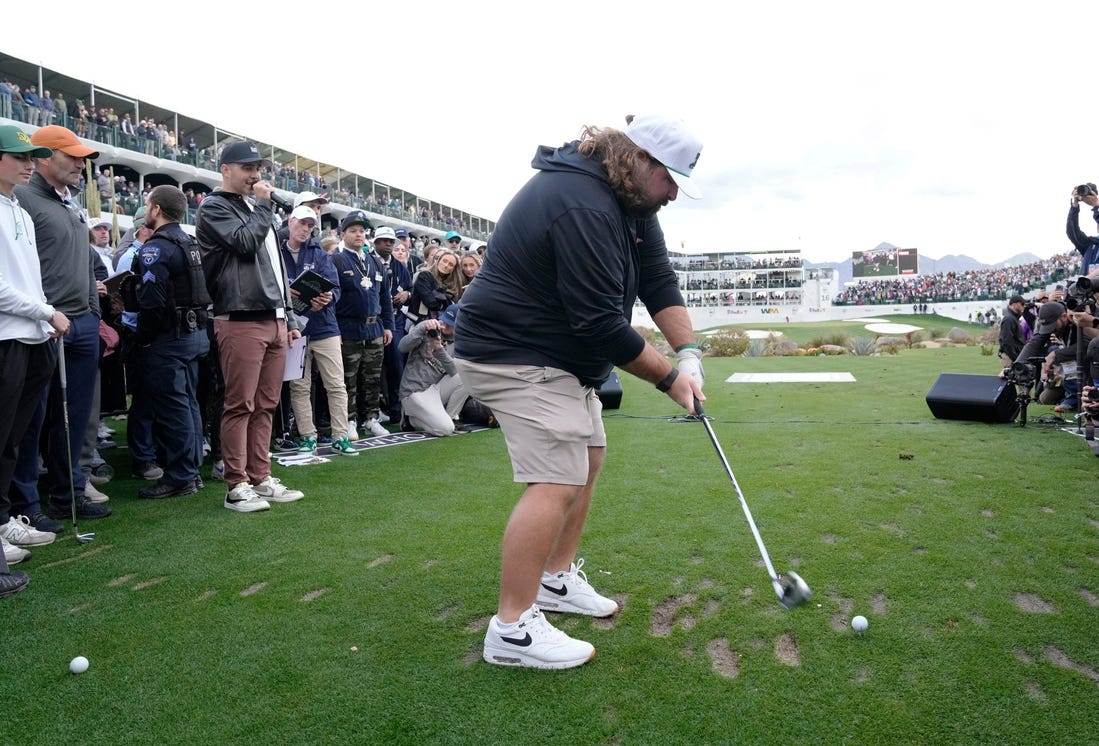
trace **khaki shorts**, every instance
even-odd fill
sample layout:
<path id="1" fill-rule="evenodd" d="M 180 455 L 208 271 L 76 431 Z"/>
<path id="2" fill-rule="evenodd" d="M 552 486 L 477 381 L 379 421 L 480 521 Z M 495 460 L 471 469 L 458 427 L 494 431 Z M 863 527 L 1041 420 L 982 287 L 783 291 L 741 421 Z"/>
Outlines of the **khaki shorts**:
<path id="1" fill-rule="evenodd" d="M 481 364 L 458 359 L 456 363 L 461 379 L 472 395 L 489 407 L 497 418 L 506 440 L 516 482 L 585 485 L 588 479 L 588 447 L 606 447 L 606 437 L 601 417 L 602 405 L 593 388 L 583 386 L 574 375 L 553 367 Z"/>

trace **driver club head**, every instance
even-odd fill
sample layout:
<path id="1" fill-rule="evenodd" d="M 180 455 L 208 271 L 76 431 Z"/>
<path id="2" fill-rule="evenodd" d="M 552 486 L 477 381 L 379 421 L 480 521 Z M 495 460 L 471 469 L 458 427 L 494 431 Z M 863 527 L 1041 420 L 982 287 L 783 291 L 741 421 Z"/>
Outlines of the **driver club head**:
<path id="1" fill-rule="evenodd" d="M 773 582 L 780 604 L 787 609 L 793 608 L 811 599 L 812 591 L 802 578 L 796 573 L 789 570 L 786 574 Z"/>

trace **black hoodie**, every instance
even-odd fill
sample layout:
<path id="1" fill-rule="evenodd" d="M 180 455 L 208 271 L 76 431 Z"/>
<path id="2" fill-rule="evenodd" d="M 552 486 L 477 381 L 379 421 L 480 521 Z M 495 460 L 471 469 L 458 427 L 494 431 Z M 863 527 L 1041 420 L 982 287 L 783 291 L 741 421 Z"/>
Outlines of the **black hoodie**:
<path id="1" fill-rule="evenodd" d="M 644 340 L 631 327 L 632 307 L 639 296 L 652 315 L 669 306 L 684 305 L 657 218 L 639 219 L 626 215 L 608 183 L 603 165 L 580 155 L 575 141 L 558 148 L 540 147 L 532 164 L 538 171 L 506 206 L 489 241 L 484 264 L 462 297 L 455 335 L 455 356 L 477 363 L 549 366 L 569 371 L 585 386 L 598 386 L 614 366 L 632 362 L 644 349 Z"/>

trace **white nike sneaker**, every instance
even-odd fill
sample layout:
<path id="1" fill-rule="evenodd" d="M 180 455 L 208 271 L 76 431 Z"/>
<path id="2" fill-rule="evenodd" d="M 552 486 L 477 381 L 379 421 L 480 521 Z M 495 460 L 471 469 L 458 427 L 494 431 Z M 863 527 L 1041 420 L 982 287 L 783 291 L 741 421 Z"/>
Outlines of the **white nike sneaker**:
<path id="1" fill-rule="evenodd" d="M 252 486 L 243 481 L 228 491 L 224 503 L 226 508 L 239 512 L 253 512 L 270 509 L 270 504 L 256 494 Z"/>
<path id="2" fill-rule="evenodd" d="M 580 558 L 576 563 L 572 564 L 569 571 L 563 571 L 555 574 L 543 573 L 536 600 L 536 606 L 545 611 L 576 613 L 597 617 L 607 617 L 616 614 L 619 608 L 616 602 L 597 593 L 588 582 L 586 575 L 582 570 L 584 559 Z"/>
<path id="3" fill-rule="evenodd" d="M 388 430 L 382 426 L 376 418 L 369 418 L 364 425 L 364 430 L 370 432 L 373 436 L 378 437 L 386 436 L 390 434 Z"/>
<path id="4" fill-rule="evenodd" d="M 279 479 L 269 475 L 264 480 L 253 486 L 253 490 L 258 497 L 262 500 L 281 503 L 297 501 L 304 497 L 304 493 L 298 490 L 291 489 L 282 484 Z"/>
<path id="5" fill-rule="evenodd" d="M 592 659 L 596 649 L 589 643 L 571 638 L 548 622 L 536 606 L 532 606 L 513 624 L 501 624 L 497 616 L 493 616 L 488 625 L 484 643 L 483 658 L 486 662 L 497 665 L 547 669 L 561 669 L 577 667 Z"/>

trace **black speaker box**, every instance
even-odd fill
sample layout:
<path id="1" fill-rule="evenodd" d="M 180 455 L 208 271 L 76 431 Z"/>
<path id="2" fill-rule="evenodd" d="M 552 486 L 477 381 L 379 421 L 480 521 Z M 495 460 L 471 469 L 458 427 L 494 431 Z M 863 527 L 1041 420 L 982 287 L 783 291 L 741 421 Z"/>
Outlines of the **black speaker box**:
<path id="1" fill-rule="evenodd" d="M 926 401 L 935 418 L 974 421 L 992 423 L 1005 423 L 1013 421 L 1018 409 L 1014 387 L 999 376 L 942 373 L 926 396 Z"/>
<path id="2" fill-rule="evenodd" d="M 608 377 L 604 380 L 596 390 L 596 393 L 601 402 L 604 409 L 616 409 L 620 407 L 623 394 L 622 384 L 618 375 L 617 371 L 612 371 Z"/>

